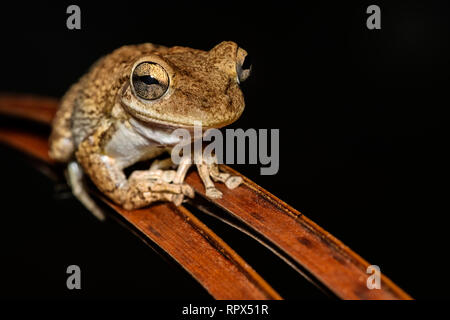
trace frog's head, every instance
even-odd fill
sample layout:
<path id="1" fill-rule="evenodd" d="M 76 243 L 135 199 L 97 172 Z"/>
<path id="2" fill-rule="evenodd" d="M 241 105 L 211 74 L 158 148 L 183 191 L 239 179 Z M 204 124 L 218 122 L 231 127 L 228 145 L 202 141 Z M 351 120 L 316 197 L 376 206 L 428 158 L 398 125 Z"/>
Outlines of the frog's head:
<path id="1" fill-rule="evenodd" d="M 245 105 L 242 93 L 238 84 L 248 78 L 251 68 L 250 61 L 246 51 L 233 42 L 222 42 L 209 51 L 204 51 L 181 47 L 158 49 L 137 59 L 132 66 L 128 85 L 124 87 L 121 99 L 124 106 L 133 116 L 142 121 L 177 127 L 193 127 L 195 122 L 201 122 L 203 127 L 221 127 L 231 123 L 238 119 L 242 113 Z"/>

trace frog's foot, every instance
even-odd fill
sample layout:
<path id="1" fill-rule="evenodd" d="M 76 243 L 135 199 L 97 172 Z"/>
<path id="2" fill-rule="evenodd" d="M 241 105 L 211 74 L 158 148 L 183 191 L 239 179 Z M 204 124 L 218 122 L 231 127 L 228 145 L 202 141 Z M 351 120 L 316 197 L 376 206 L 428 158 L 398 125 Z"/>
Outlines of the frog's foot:
<path id="1" fill-rule="evenodd" d="M 215 187 L 207 187 L 205 191 L 206 196 L 212 199 L 218 199 L 222 198 L 223 194 L 221 191 L 220 191 Z"/>
<path id="2" fill-rule="evenodd" d="M 83 171 L 80 165 L 75 161 L 73 161 L 68 164 L 67 171 L 67 179 L 70 186 L 73 194 L 85 207 L 89 211 L 97 218 L 100 220 L 105 220 L 105 215 L 101 209 L 91 197 L 87 191 Z"/>
<path id="3" fill-rule="evenodd" d="M 137 171 L 133 172 L 128 181 L 130 187 L 123 207 L 128 210 L 134 208 L 141 207 L 156 201 L 167 201 L 172 202 L 176 205 L 180 205 L 185 197 L 194 198 L 194 191 L 192 187 L 184 183 L 177 183 L 176 178 L 177 171 L 172 170 L 157 170 L 143 171 Z"/>
<path id="4" fill-rule="evenodd" d="M 217 162 L 208 163 L 204 163 L 197 164 L 197 168 L 200 176 L 205 186 L 206 190 L 206 196 L 213 199 L 222 198 L 222 192 L 217 189 L 214 185 L 213 181 L 217 182 L 221 182 L 225 184 L 228 189 L 234 189 L 238 187 L 243 181 L 242 177 L 232 175 L 228 173 L 220 172 Z"/>

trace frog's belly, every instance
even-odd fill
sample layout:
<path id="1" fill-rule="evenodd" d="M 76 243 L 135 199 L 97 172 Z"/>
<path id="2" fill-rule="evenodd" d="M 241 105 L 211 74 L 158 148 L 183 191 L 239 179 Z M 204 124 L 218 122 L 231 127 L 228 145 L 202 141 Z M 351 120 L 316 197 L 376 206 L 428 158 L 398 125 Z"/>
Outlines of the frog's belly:
<path id="1" fill-rule="evenodd" d="M 120 123 L 117 128 L 116 132 L 112 136 L 110 140 L 105 147 L 105 154 L 115 159 L 120 168 L 125 168 L 139 161 L 156 157 L 168 149 L 165 145 L 156 140 L 153 140 L 151 135 L 143 135 L 139 133 L 132 127 L 126 124 Z"/>

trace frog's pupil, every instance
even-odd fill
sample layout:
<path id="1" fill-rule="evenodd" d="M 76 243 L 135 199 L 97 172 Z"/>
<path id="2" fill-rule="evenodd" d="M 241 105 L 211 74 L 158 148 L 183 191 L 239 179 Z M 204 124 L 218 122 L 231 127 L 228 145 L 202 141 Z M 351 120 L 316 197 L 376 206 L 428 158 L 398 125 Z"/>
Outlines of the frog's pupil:
<path id="1" fill-rule="evenodd" d="M 146 84 L 146 85 L 159 84 L 158 80 L 149 75 L 144 75 L 146 76 L 140 76 L 138 77 L 139 81 L 140 81 Z"/>
<path id="2" fill-rule="evenodd" d="M 244 60 L 243 64 L 242 65 L 242 69 L 245 70 L 250 69 L 251 65 L 251 60 L 250 55 L 247 55 Z"/>

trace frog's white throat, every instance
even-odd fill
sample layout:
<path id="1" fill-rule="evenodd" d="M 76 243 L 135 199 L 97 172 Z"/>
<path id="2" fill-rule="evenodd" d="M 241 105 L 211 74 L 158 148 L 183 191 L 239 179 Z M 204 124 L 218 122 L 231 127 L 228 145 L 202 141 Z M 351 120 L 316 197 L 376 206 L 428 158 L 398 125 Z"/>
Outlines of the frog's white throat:
<path id="1" fill-rule="evenodd" d="M 153 158 L 180 142 L 182 138 L 172 135 L 174 128 L 167 127 L 167 128 L 149 125 L 140 121 L 131 118 L 128 123 L 123 121 L 117 125 L 116 130 L 106 145 L 105 150 L 106 155 L 115 158 L 118 167 L 125 168 L 141 160 Z"/>
<path id="2" fill-rule="evenodd" d="M 155 143 L 162 146 L 172 146 L 178 144 L 181 140 L 181 138 L 176 136 L 172 134 L 176 128 L 170 126 L 152 125 L 141 121 L 134 118 L 131 118 L 129 122 L 135 131 L 141 136 L 145 138 L 150 140 Z"/>

